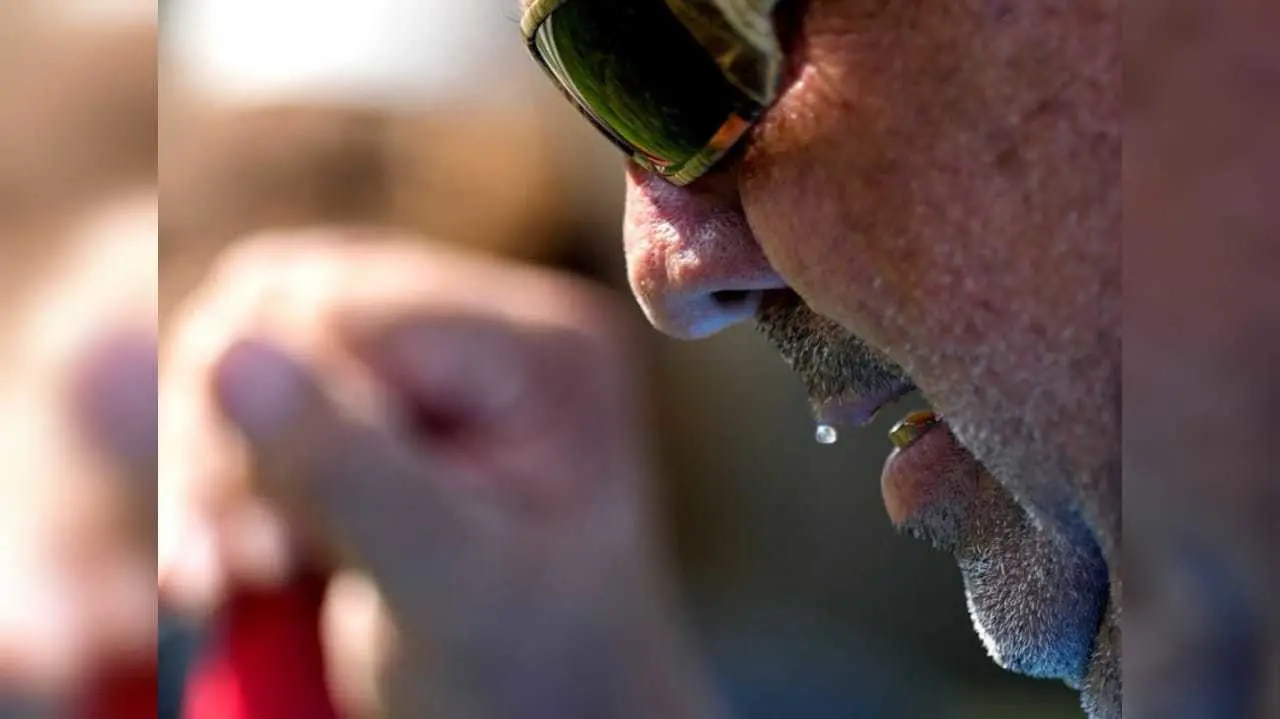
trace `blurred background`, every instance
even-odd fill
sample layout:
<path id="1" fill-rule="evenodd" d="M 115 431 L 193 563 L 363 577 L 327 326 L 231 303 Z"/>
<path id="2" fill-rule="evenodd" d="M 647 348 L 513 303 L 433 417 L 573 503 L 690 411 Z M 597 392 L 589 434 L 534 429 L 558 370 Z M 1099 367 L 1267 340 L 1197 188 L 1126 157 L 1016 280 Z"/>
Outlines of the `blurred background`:
<path id="1" fill-rule="evenodd" d="M 85 717 L 86 705 L 109 704 L 137 717 L 154 705 L 155 591 L 154 540 L 157 254 L 155 5 L 137 1 L 9 0 L 0 4 L 0 287 L 0 455 L 6 459 L 0 478 L 0 717 Z"/>
<path id="2" fill-rule="evenodd" d="M 223 249 L 250 230 L 342 222 L 390 224 L 487 251 L 576 272 L 626 293 L 621 247 L 622 157 L 579 118 L 524 55 L 514 0 L 160 0 L 159 11 L 129 0 L 12 0 L 0 4 L 0 219 L 5 321 L 16 327 L 43 286 L 65 287 L 59 264 L 80 243 L 76 224 L 125 198 L 155 195 L 157 161 L 163 210 L 159 215 L 159 327 Z M 803 389 L 764 340 L 745 326 L 690 345 L 647 332 L 640 344 L 648 355 L 662 490 L 688 606 L 737 717 L 1079 717 L 1076 696 L 1062 685 L 1007 676 L 988 659 L 966 616 L 960 579 L 950 558 L 891 531 L 878 490 L 889 425 L 908 408 L 894 408 L 863 433 L 846 433 L 834 447 L 818 446 Z M 165 617 L 161 629 L 161 715 L 174 717 L 186 659 L 200 645 L 199 631 Z M 127 262 L 130 239 L 154 240 L 154 229 L 109 232 L 91 264 Z M 88 315 L 63 324 L 87 336 L 103 325 Z M 121 304 L 97 296 L 85 306 Z M 5 359 L 24 355 L 16 344 Z"/>

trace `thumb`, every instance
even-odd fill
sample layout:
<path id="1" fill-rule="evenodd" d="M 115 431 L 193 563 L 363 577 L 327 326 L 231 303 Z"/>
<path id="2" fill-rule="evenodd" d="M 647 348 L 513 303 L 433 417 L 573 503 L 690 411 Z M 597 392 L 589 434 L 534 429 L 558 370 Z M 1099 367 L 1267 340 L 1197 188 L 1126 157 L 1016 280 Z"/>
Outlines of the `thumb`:
<path id="1" fill-rule="evenodd" d="M 411 552 L 432 541 L 424 534 L 442 526 L 448 519 L 435 487 L 426 479 L 429 468 L 426 454 L 385 429 L 366 424 L 343 410 L 325 393 L 311 371 L 276 347 L 260 341 L 244 341 L 225 354 L 215 371 L 215 393 L 222 410 L 247 442 L 260 490 L 281 504 L 292 515 L 315 524 L 304 529 L 318 532 L 322 545 L 369 568 L 375 576 L 394 581 Z M 406 538 L 406 527 L 418 535 Z"/>

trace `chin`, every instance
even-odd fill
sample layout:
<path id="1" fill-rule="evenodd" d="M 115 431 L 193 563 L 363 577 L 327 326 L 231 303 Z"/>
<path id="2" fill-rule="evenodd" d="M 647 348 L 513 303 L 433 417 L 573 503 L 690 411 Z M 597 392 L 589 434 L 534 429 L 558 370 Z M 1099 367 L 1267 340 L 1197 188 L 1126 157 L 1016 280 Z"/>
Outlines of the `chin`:
<path id="1" fill-rule="evenodd" d="M 1013 549 L 1005 557 L 991 551 L 964 549 L 957 557 L 965 584 L 967 605 L 975 629 L 989 655 L 1003 669 L 1033 677 L 1059 679 L 1079 690 L 1085 686 L 1109 594 L 1105 568 L 1098 553 L 1045 545 L 1054 543 L 1023 537 L 1031 546 Z"/>
<path id="2" fill-rule="evenodd" d="M 909 420 L 917 423 L 915 431 L 903 435 L 885 465 L 882 486 L 891 521 L 902 531 L 932 542 L 938 548 L 953 554 L 965 585 L 965 600 L 977 635 L 995 663 L 1010 671 L 1037 678 L 1057 679 L 1082 692 L 1096 673 L 1097 641 L 1111 597 L 1110 572 L 1099 545 L 1087 531 L 1063 531 L 1033 514 L 959 442 L 946 421 L 934 416 Z"/>

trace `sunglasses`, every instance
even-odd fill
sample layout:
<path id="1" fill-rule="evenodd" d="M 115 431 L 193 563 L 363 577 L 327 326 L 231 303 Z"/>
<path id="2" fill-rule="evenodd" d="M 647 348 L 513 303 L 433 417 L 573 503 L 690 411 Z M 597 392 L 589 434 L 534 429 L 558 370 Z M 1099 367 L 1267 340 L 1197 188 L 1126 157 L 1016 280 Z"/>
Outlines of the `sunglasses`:
<path id="1" fill-rule="evenodd" d="M 777 0 L 534 0 L 525 11 L 521 26 L 529 51 L 580 112 L 637 164 L 678 185 L 685 185 L 704 175 L 742 139 L 776 98 L 781 55 L 770 12 Z"/>

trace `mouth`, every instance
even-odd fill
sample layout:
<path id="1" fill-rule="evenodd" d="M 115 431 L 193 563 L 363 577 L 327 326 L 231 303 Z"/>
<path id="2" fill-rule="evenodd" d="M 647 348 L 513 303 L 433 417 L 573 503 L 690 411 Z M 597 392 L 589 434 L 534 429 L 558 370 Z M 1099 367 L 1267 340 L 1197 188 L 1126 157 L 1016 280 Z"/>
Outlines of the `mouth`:
<path id="1" fill-rule="evenodd" d="M 847 391 L 836 397 L 816 398 L 812 400 L 814 416 L 819 423 L 834 426 L 864 427 L 873 421 L 880 411 L 914 391 L 917 387 L 910 380 L 900 379 L 881 389 L 863 394 L 851 391 Z"/>
<path id="2" fill-rule="evenodd" d="M 805 383 L 817 421 L 824 425 L 861 427 L 870 422 L 880 410 L 914 390 L 915 386 L 905 371 L 881 353 L 833 321 L 814 313 L 792 290 L 771 290 L 764 293 L 757 314 L 757 328 L 764 334 L 797 376 Z"/>
<path id="3" fill-rule="evenodd" d="M 893 447 L 882 472 L 882 492 L 888 517 L 897 530 L 929 542 L 954 556 L 965 585 L 965 597 L 977 635 L 994 661 L 1006 670 L 1037 677 L 1059 679 L 1078 687 L 1086 674 L 1109 595 L 1109 575 L 1097 543 L 1073 533 L 1070 538 L 1034 520 L 1024 506 L 956 439 L 947 420 L 931 411 L 910 413 L 889 431 Z M 881 411 L 917 388 L 904 370 L 837 324 L 814 313 L 791 290 L 766 292 L 757 315 L 758 326 L 807 386 L 819 429 L 815 438 L 826 445 L 836 440 L 836 427 L 863 427 Z"/>

